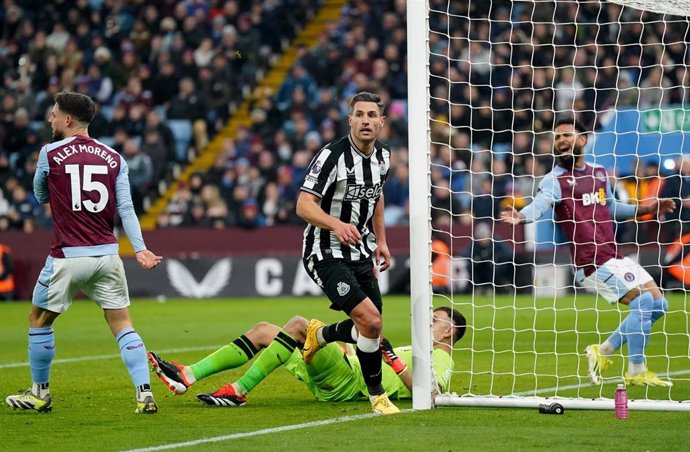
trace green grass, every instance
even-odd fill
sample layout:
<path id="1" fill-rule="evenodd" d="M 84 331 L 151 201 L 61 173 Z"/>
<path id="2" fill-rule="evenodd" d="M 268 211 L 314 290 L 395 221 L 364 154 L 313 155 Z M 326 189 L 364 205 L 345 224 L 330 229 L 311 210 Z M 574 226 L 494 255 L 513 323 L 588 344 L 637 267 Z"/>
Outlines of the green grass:
<path id="1" fill-rule="evenodd" d="M 316 403 L 306 387 L 279 369 L 251 393 L 247 406 L 235 409 L 205 408 L 198 403 L 192 394 L 212 390 L 240 376 L 247 366 L 207 378 L 182 397 L 173 396 L 155 378 L 152 382 L 160 410 L 156 416 L 134 416 L 134 396 L 130 381 L 99 308 L 89 302 L 77 302 L 56 323 L 56 360 L 76 359 L 53 364 L 51 379 L 54 409 L 50 415 L 0 408 L 0 450 L 123 450 L 211 438 L 369 413 L 367 402 Z M 632 411 L 629 420 L 618 421 L 610 411 L 568 411 L 562 416 L 541 415 L 534 409 L 440 408 L 432 411 L 408 412 L 396 417 L 370 418 L 257 435 L 189 446 L 182 450 L 333 450 L 444 450 L 683 450 L 690 442 L 687 426 L 688 413 Z M 504 394 L 558 386 L 558 396 L 612 397 L 614 379 L 597 389 L 585 384 L 586 366 L 580 354 L 587 344 L 597 342 L 620 322 L 618 310 L 600 301 L 597 305 L 592 297 L 580 296 L 538 301 L 528 297 L 456 297 L 456 302 L 472 326 L 454 354 L 456 372 L 452 378 L 452 390 L 462 395 L 466 392 Z M 208 300 L 204 301 L 136 301 L 131 308 L 133 319 L 148 348 L 185 363 L 193 362 L 263 320 L 283 325 L 294 313 L 327 321 L 341 320 L 343 315 L 327 309 L 327 302 L 320 298 Z M 690 399 L 690 372 L 687 301 L 681 298 L 671 300 L 672 310 L 656 328 L 649 350 L 651 368 L 660 373 L 671 371 L 675 384 L 673 391 L 631 388 L 631 398 Z M 28 303 L 0 303 L 0 388 L 3 396 L 26 388 L 31 379 L 27 365 L 11 367 L 7 364 L 25 362 Z M 383 329 L 394 344 L 410 343 L 409 297 L 386 297 Z M 624 362 L 619 356 L 608 375 L 622 375 Z M 410 401 L 401 401 L 400 408 L 411 408 Z M 655 334 L 663 329 L 668 335 Z"/>

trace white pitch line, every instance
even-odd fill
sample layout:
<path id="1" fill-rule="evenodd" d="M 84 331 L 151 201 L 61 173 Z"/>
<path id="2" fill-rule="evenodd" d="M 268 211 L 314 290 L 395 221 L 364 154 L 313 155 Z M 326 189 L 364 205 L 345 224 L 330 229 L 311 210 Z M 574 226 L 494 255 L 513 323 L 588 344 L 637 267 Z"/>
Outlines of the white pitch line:
<path id="1" fill-rule="evenodd" d="M 123 452 L 149 452 L 173 449 L 185 447 L 197 446 L 201 444 L 214 443 L 256 436 L 264 435 L 308 428 L 348 422 L 356 420 L 372 418 L 380 415 L 373 413 L 362 414 L 323 420 L 264 429 L 248 432 L 205 438 L 183 442 L 128 450 Z M 415 411 L 411 409 L 405 409 L 400 412 L 405 413 Z"/>
<path id="2" fill-rule="evenodd" d="M 524 396 L 553 392 L 557 390 L 562 390 L 577 389 L 585 387 L 594 387 L 594 385 L 588 382 L 589 383 L 582 383 L 569 385 L 531 390 L 518 392 L 513 394 L 515 396 Z M 674 371 L 666 373 L 661 373 L 657 376 L 663 377 L 667 377 L 690 374 L 690 370 L 681 370 L 679 371 Z M 606 378 L 602 384 L 615 384 L 623 382 L 623 378 L 614 377 L 614 378 Z M 585 379 L 589 377 L 581 377 Z"/>
<path id="3" fill-rule="evenodd" d="M 68 358 L 56 359 L 51 363 L 55 364 L 79 362 L 103 360 L 121 358 L 121 354 L 112 354 L 108 355 L 97 355 Z M 211 345 L 209 346 L 203 346 L 168 349 L 163 349 L 159 351 L 162 353 L 178 353 L 194 351 L 214 350 L 220 347 L 219 345 Z M 16 362 L 14 363 L 0 363 L 0 369 L 6 368 L 27 367 L 29 366 L 29 362 Z"/>

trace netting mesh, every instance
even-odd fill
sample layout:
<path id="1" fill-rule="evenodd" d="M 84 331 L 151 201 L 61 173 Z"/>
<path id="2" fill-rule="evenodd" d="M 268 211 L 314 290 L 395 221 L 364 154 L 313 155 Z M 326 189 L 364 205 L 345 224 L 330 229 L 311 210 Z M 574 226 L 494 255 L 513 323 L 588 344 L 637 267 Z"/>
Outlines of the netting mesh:
<path id="1" fill-rule="evenodd" d="M 451 305 L 468 317 L 468 335 L 453 347 L 456 369 L 451 378 L 452 391 L 462 395 L 571 397 L 585 399 L 610 397 L 627 370 L 627 345 L 613 355 L 602 385 L 591 385 L 584 348 L 603 342 L 628 314 L 628 307 L 607 302 L 600 293 L 585 291 L 576 280 L 566 238 L 550 215 L 531 225 L 513 227 L 500 221 L 500 211 L 513 206 L 519 210 L 533 201 L 542 178 L 554 168 L 552 131 L 555 118 L 562 113 L 572 114 L 590 130 L 586 150 L 588 163 L 606 168 L 612 193 L 619 202 L 644 205 L 660 197 L 675 199 L 677 210 L 660 217 L 650 215 L 616 223 L 615 234 L 620 252 L 645 268 L 669 300 L 669 312 L 654 323 L 646 353 L 647 368 L 674 382 L 674 387 L 633 387 L 632 399 L 690 400 L 690 350 L 688 305 L 685 288 L 690 282 L 690 272 L 685 272 L 686 245 L 690 240 L 690 159 L 684 156 L 689 150 L 690 113 L 686 109 L 690 79 L 688 68 L 688 2 L 601 2 L 597 1 L 505 2 L 428 0 L 428 21 L 432 264 L 433 306 Z"/>

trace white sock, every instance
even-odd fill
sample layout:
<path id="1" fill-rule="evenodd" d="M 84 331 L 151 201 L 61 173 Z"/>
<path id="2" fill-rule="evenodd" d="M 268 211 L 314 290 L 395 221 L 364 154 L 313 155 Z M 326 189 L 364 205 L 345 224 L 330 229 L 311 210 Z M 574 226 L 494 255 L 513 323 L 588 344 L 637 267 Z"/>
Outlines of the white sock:
<path id="1" fill-rule="evenodd" d="M 236 383 L 232 383 L 232 387 L 234 388 L 235 392 L 238 396 L 243 396 L 247 394 L 247 392 L 242 389 L 240 385 L 235 382 Z"/>
<path id="2" fill-rule="evenodd" d="M 353 325 L 351 332 L 351 336 L 354 341 L 357 341 L 359 337 L 359 334 L 357 329 L 356 326 Z"/>
<path id="3" fill-rule="evenodd" d="M 182 371 L 187 381 L 191 384 L 195 383 L 197 380 L 192 371 L 191 367 L 189 366 L 184 366 Z"/>
<path id="4" fill-rule="evenodd" d="M 628 365 L 628 372 L 630 376 L 635 376 L 645 371 L 646 367 L 644 363 L 635 363 L 629 362 Z"/>
<path id="5" fill-rule="evenodd" d="M 357 340 L 357 348 L 363 352 L 368 353 L 373 353 L 378 351 L 380 346 L 380 338 L 368 338 L 360 334 Z"/>
<path id="6" fill-rule="evenodd" d="M 319 346 L 323 346 L 327 343 L 326 342 L 323 336 L 323 327 L 319 328 L 316 333 L 317 342 Z"/>
<path id="7" fill-rule="evenodd" d="M 615 350 L 611 343 L 607 340 L 599 346 L 599 353 L 605 356 L 611 356 L 615 351 Z"/>

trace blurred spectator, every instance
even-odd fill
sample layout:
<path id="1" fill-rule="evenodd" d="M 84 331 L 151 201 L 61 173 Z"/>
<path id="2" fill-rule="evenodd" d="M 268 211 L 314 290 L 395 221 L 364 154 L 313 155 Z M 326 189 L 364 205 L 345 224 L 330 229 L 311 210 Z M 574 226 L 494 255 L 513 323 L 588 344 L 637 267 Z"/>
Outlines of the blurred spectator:
<path id="1" fill-rule="evenodd" d="M 229 213 L 226 202 L 221 198 L 219 190 L 217 186 L 212 184 L 207 184 L 202 187 L 200 198 L 206 211 L 205 215 L 208 219 L 210 226 L 217 229 L 221 229 L 225 227 L 229 224 Z"/>
<path id="2" fill-rule="evenodd" d="M 33 180 L 37 167 L 38 157 L 39 151 L 33 151 L 25 159 L 22 166 L 17 168 L 14 175 L 18 183 L 30 193 L 33 191 Z"/>
<path id="3" fill-rule="evenodd" d="M 498 204 L 493 194 L 492 186 L 493 188 L 492 180 L 489 176 L 481 179 L 476 191 L 473 193 L 472 200 L 472 207 L 471 212 L 474 219 L 481 221 L 492 221 L 496 216 Z"/>
<path id="4" fill-rule="evenodd" d="M 460 208 L 457 200 L 453 197 L 447 180 L 440 178 L 438 178 L 432 187 L 431 200 L 431 217 L 437 226 L 448 226 L 460 212 Z"/>
<path id="5" fill-rule="evenodd" d="M 166 147 L 158 130 L 154 128 L 146 128 L 144 133 L 143 142 L 141 146 L 141 152 L 149 156 L 152 167 L 152 182 L 165 180 L 168 167 L 168 162 L 172 161 L 172 152 Z"/>
<path id="6" fill-rule="evenodd" d="M 23 166 L 28 151 L 29 123 L 29 114 L 27 110 L 23 108 L 17 108 L 12 116 L 12 122 L 8 125 L 7 132 L 3 138 L 2 143 L 2 147 L 9 151 L 9 156 L 12 167 L 19 168 Z M 10 119 L 8 115 L 8 120 Z"/>
<path id="7" fill-rule="evenodd" d="M 58 77 L 54 76 L 48 80 L 47 90 L 43 91 L 43 96 L 40 97 L 40 102 L 38 96 L 37 98 L 38 104 L 36 108 L 36 111 L 32 119 L 44 121 L 53 105 L 53 96 L 60 91 L 60 86 Z"/>
<path id="8" fill-rule="evenodd" d="M 137 141 L 133 138 L 128 138 L 124 143 L 123 154 L 129 168 L 130 192 L 131 190 L 133 204 L 136 212 L 140 213 L 144 211 L 144 199 L 154 180 L 154 171 L 151 159 L 148 155 L 140 150 Z"/>
<path id="9" fill-rule="evenodd" d="M 565 67 L 560 70 L 560 81 L 555 85 L 556 99 L 556 108 L 557 112 L 571 111 L 574 107 L 575 101 L 584 95 L 584 87 L 582 83 L 575 78 L 575 67 Z"/>
<path id="10" fill-rule="evenodd" d="M 432 288 L 435 294 L 446 294 L 450 293 L 452 286 L 451 271 L 452 255 L 448 240 L 447 235 L 436 232 L 433 232 L 431 245 L 432 251 L 431 260 L 432 270 Z"/>
<path id="11" fill-rule="evenodd" d="M 364 88 L 378 88 L 388 107 L 384 137 L 394 152 L 407 152 L 407 105 L 405 1 L 385 0 L 374 2 L 349 1 L 338 20 L 324 25 L 313 47 L 299 46 L 296 60 L 278 92 L 252 90 L 256 83 L 321 2 L 316 0 L 251 2 L 168 2 L 78 2 L 54 20 L 25 8 L 23 2 L 9 2 L 0 47 L 8 50 L 0 62 L 17 66 L 2 70 L 4 85 L 0 91 L 0 142 L 13 170 L 24 170 L 21 160 L 51 139 L 49 126 L 29 123 L 28 143 L 22 151 L 4 146 L 4 140 L 22 141 L 22 117 L 15 114 L 23 106 L 31 120 L 44 120 L 55 92 L 72 87 L 100 100 L 99 136 L 112 139 L 119 152 L 124 148 L 123 130 L 146 146 L 146 131 L 156 127 L 167 152 L 175 151 L 175 139 L 166 121 L 179 119 L 193 121 L 194 149 L 201 151 L 247 93 L 251 93 L 250 123 L 238 129 L 225 163 L 217 162 L 208 178 L 227 197 L 230 225 L 237 219 L 232 193 L 243 184 L 269 223 L 294 221 L 287 212 L 314 151 L 346 132 L 349 94 Z M 551 164 L 551 140 L 541 134 L 551 128 L 554 109 L 576 109 L 576 115 L 596 128 L 601 112 L 627 104 L 657 107 L 684 100 L 689 79 L 684 42 L 688 26 L 681 21 L 666 21 L 663 27 L 643 26 L 633 9 L 605 3 L 577 6 L 568 2 L 520 5 L 515 8 L 492 8 L 492 22 L 487 21 L 487 8 L 443 0 L 430 0 L 429 45 L 435 55 L 446 55 L 458 63 L 449 65 L 446 56 L 430 60 L 432 141 L 448 149 L 431 149 L 439 171 L 433 171 L 435 221 L 454 222 L 471 212 L 490 218 L 497 202 L 530 195 L 530 168 L 542 171 Z M 407 195 L 403 187 L 400 192 L 387 189 L 391 208 L 405 206 Z M 178 224 L 179 216 L 173 212 L 163 220 L 168 225 Z M 389 186 L 405 160 L 393 164 Z M 617 19 L 628 21 L 625 33 L 619 33 Z M 155 161 L 157 178 L 167 175 Z M 491 158 L 471 153 L 486 148 Z"/>
<path id="12" fill-rule="evenodd" d="M 658 108 L 670 102 L 671 94 L 670 88 L 673 84 L 665 75 L 663 66 L 659 65 L 655 65 L 649 69 L 647 77 L 640 83 L 638 107 L 643 108 Z"/>
<path id="13" fill-rule="evenodd" d="M 175 147 L 175 138 L 171 129 L 163 122 L 159 113 L 157 110 L 154 109 L 149 111 L 146 115 L 145 130 L 154 130 L 158 132 L 169 156 L 174 153 Z"/>
<path id="14" fill-rule="evenodd" d="M 11 228 L 22 230 L 25 232 L 32 232 L 34 229 L 35 208 L 40 207 L 31 194 L 15 180 L 13 184 L 7 183 L 8 187 L 11 186 L 11 196 L 9 209 L 7 217 L 9 219 Z"/>
<path id="15" fill-rule="evenodd" d="M 36 8 L 25 2 L 8 1 L 2 16 L 0 39 L 0 78 L 0 151 L 11 170 L 24 180 L 25 162 L 30 154 L 52 139 L 49 126 L 44 122 L 53 103 L 52 96 L 60 90 L 74 90 L 89 95 L 99 102 L 99 116 L 91 124 L 92 132 L 122 152 L 128 136 L 142 144 L 158 163 L 164 161 L 162 155 L 175 149 L 175 139 L 162 118 L 147 114 L 153 110 L 166 114 L 172 119 L 189 119 L 193 122 L 194 144 L 197 151 L 201 151 L 239 103 L 276 59 L 276 55 L 306 22 L 320 2 L 313 0 L 294 2 L 266 2 L 250 5 L 245 2 L 190 2 L 179 0 L 160 2 L 110 2 L 81 0 Z M 16 227 L 14 216 L 3 218 L 3 227 Z M 155 141 L 150 129 L 157 129 L 165 151 Z M 38 219 L 50 220 L 46 208 L 40 206 Z M 156 164 L 156 178 L 165 176 L 164 165 Z M 199 80 L 198 90 L 187 80 L 186 76 Z M 3 184 L 0 188 L 8 195 L 14 191 Z M 262 173 L 271 173 L 270 168 L 263 168 Z"/>
<path id="16" fill-rule="evenodd" d="M 637 183 L 636 202 L 641 205 L 645 204 L 649 204 L 660 197 L 665 181 L 661 176 L 659 172 L 659 166 L 657 162 L 652 160 L 648 160 L 644 162 L 638 160 L 637 167 Z M 637 221 L 647 221 L 655 218 L 655 215 L 649 214 L 637 216 Z"/>
<path id="17" fill-rule="evenodd" d="M 14 271 L 11 248 L 3 243 L 0 243 L 0 301 L 6 301 L 14 299 Z"/>
<path id="18" fill-rule="evenodd" d="M 517 210 L 525 206 L 531 203 L 537 191 L 539 184 L 545 173 L 545 167 L 532 155 L 526 155 L 523 161 L 521 171 L 516 171 L 514 181 L 512 194 L 514 199 L 513 204 Z"/>
<path id="19" fill-rule="evenodd" d="M 4 152 L 0 150 L 0 193 L 3 193 L 3 189 L 6 189 L 6 183 L 11 176 L 12 175 L 12 171 L 10 167 L 8 155 Z M 0 216 L 4 215 L 7 212 L 2 210 L 2 195 L 0 194 Z"/>
<path id="20" fill-rule="evenodd" d="M 137 76 L 131 76 L 128 80 L 126 86 L 115 94 L 114 102 L 118 107 L 122 107 L 128 113 L 134 105 L 140 105 L 144 107 L 148 110 L 153 106 L 153 96 L 151 92 L 143 89 L 141 81 Z"/>
<path id="21" fill-rule="evenodd" d="M 126 80 L 121 67 L 112 60 L 112 53 L 110 49 L 104 46 L 99 46 L 94 53 L 94 61 L 97 66 L 102 77 L 108 79 L 112 82 L 114 90 L 118 90 L 125 84 Z"/>
<path id="22" fill-rule="evenodd" d="M 94 117 L 90 123 L 88 128 L 90 136 L 98 137 L 99 139 L 105 137 L 112 137 L 114 130 L 111 123 L 103 114 L 102 107 L 99 101 L 95 100 L 96 111 Z"/>
<path id="23" fill-rule="evenodd" d="M 201 150 L 208 144 L 208 137 L 206 117 L 208 106 L 208 100 L 197 94 L 194 81 L 187 76 L 179 81 L 178 94 L 171 101 L 167 113 L 168 119 L 182 119 L 191 121 L 194 135 L 194 146 L 197 151 Z"/>
<path id="24" fill-rule="evenodd" d="M 676 204 L 676 208 L 673 212 L 665 214 L 664 220 L 662 224 L 662 238 L 664 243 L 671 243 L 690 231 L 690 155 L 683 155 L 677 165 L 678 172 L 666 178 L 660 197 L 674 199 Z"/>
<path id="25" fill-rule="evenodd" d="M 287 111 L 290 107 L 295 90 L 300 89 L 303 93 L 307 103 L 317 102 L 318 96 L 318 89 L 316 83 L 311 75 L 307 71 L 306 67 L 301 63 L 296 63 L 292 68 L 289 74 L 281 86 L 276 98 L 277 107 L 282 111 Z"/>
<path id="26" fill-rule="evenodd" d="M 409 173 L 407 164 L 403 162 L 397 164 L 393 170 L 392 177 L 388 178 L 384 187 L 385 206 L 384 215 L 384 223 L 387 225 L 394 225 L 406 223 L 409 217 Z"/>
<path id="27" fill-rule="evenodd" d="M 198 80 L 201 97 L 209 100 L 209 109 L 207 118 L 212 131 L 217 129 L 229 118 L 229 106 L 233 97 L 232 89 L 220 76 L 216 75 L 210 67 L 202 67 L 199 71 L 199 76 Z M 216 121 L 220 121 L 219 125 Z"/>
<path id="28" fill-rule="evenodd" d="M 472 241 L 460 255 L 471 260 L 471 285 L 472 293 L 487 293 L 495 290 L 501 292 L 508 286 L 510 277 L 513 273 L 512 269 L 504 268 L 509 265 L 513 257 L 511 251 L 496 237 L 492 237 L 492 228 L 488 223 L 480 222 L 474 224 L 474 232 Z"/>
<path id="29" fill-rule="evenodd" d="M 177 92 L 178 83 L 178 79 L 175 73 L 175 67 L 173 63 L 169 61 L 161 61 L 157 74 L 152 79 L 152 91 L 155 105 L 167 105 L 169 102 Z"/>
<path id="30" fill-rule="evenodd" d="M 252 229 L 266 225 L 265 224 L 265 219 L 261 212 L 260 212 L 256 202 L 252 199 L 247 199 L 240 207 L 236 225 L 245 229 Z"/>
<path id="31" fill-rule="evenodd" d="M 170 202 L 166 208 L 164 215 L 159 221 L 162 219 L 164 223 L 158 225 L 162 227 L 174 227 L 182 225 L 185 220 L 186 214 L 193 197 L 191 192 L 186 184 L 182 183 L 177 185 L 177 190 L 173 194 Z"/>

